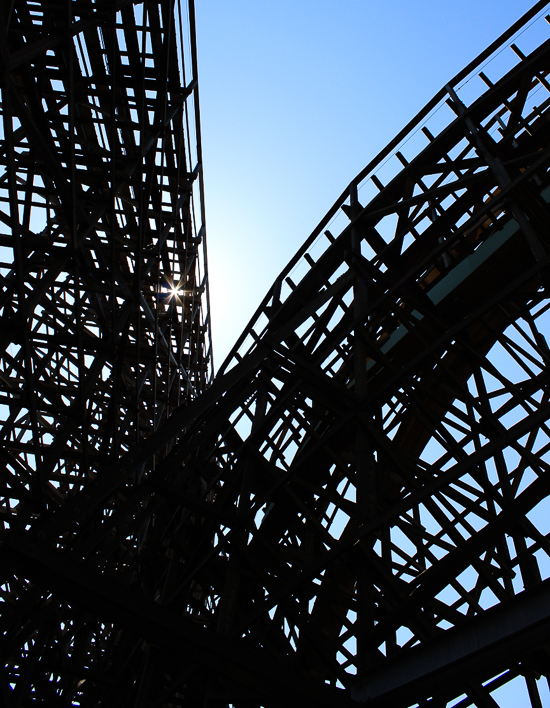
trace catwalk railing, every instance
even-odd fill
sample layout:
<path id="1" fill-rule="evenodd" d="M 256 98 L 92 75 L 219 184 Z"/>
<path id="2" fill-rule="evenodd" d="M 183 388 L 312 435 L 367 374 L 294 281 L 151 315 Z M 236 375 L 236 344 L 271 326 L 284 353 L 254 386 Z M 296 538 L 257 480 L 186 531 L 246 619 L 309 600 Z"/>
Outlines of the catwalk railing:
<path id="1" fill-rule="evenodd" d="M 275 285 L 212 386 L 119 459 L 111 458 L 96 479 L 50 514 L 13 528 L 3 536 L 5 681 L 12 686 L 13 704 L 64 697 L 75 705 L 335 706 L 506 705 L 506 700 L 539 708 L 547 698 L 550 560 L 550 408 L 548 384 L 550 144 L 550 29 L 541 14 L 547 3 L 539 4 L 435 98 L 430 107 L 350 186 Z M 482 74 L 473 100 L 465 100 L 476 74 Z M 366 201 L 366 176 L 377 192 Z M 539 39 L 527 49 L 529 26 Z M 501 65 L 505 47 L 513 66 Z"/>

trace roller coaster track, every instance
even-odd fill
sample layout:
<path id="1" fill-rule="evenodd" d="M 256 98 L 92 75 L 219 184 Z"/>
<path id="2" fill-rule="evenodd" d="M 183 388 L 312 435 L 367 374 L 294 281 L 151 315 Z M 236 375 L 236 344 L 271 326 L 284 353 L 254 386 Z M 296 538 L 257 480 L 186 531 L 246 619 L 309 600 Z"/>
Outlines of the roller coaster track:
<path id="1" fill-rule="evenodd" d="M 27 437 L 6 433 L 2 554 L 3 699 L 6 705 L 159 706 L 505 706 L 511 694 L 518 705 L 542 706 L 548 696 L 550 608 L 550 351 L 546 337 L 550 320 L 550 39 L 523 54 L 518 37 L 533 23 L 548 37 L 544 2 L 537 5 L 445 87 L 351 183 L 275 283 L 210 387 L 164 415 L 165 421 L 113 448 L 96 444 L 101 461 L 94 474 L 81 472 L 84 457 L 72 461 L 78 483 L 64 486 L 48 471 L 40 488 L 40 472 L 14 443 L 28 444 L 46 414 L 37 406 L 47 399 L 39 368 L 27 365 L 36 345 L 32 325 L 20 334 L 20 363 L 9 353 L 2 369 L 11 406 L 6 432 L 28 411 Z M 49 241 L 22 217 L 18 233 L 24 257 L 13 266 L 13 318 L 29 323 L 33 286 L 25 285 L 32 242 Z M 7 195 L 14 163 L 24 162 L 27 183 L 43 145 L 28 137 L 32 158 L 5 131 Z M 27 101 L 25 77 L 6 86 L 9 121 Z M 47 227 L 68 239 L 72 231 L 53 205 L 57 225 Z M 5 223 L 15 229 L 13 216 L 18 192 L 13 185 Z M 516 62 L 503 70 L 498 58 L 512 46 Z M 162 32 L 170 25 L 162 3 L 148 3 L 162 19 Z M 56 204 L 53 186 L 42 177 L 47 204 Z M 66 32 L 53 52 L 72 44 Z M 123 5 L 134 21 L 140 5 Z M 101 389 L 108 403 L 122 394 Z M 19 399 L 8 388 L 17 378 Z M 62 343 L 63 324 L 53 333 Z"/>

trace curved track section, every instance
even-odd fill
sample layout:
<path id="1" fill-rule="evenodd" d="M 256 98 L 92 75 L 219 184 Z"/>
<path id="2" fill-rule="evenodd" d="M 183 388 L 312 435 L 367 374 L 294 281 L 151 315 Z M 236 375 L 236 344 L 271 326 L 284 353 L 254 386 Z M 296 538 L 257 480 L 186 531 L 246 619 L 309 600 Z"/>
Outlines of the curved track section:
<path id="1" fill-rule="evenodd" d="M 550 40 L 525 54 L 513 43 L 515 65 L 503 72 L 496 61 L 547 3 L 541 3 L 445 88 L 408 128 L 388 150 L 352 183 L 272 289 L 213 386 L 53 514 L 7 535 L 1 549 L 11 574 L 12 625 L 8 627 L 10 681 L 22 695 L 33 696 L 33 676 L 45 676 L 31 659 L 41 633 L 56 627 L 49 671 L 51 690 L 82 705 L 333 706 L 473 706 L 540 705 L 548 697 L 550 605 L 550 416 L 549 383 L 550 261 Z M 169 443 L 172 451 L 132 488 L 126 482 Z M 80 645 L 89 646 L 93 626 L 99 675 L 78 654 Z M 549 35 L 543 18 L 535 26 Z M 465 100 L 477 80 L 477 95 Z M 339 213 L 346 222 L 336 230 Z"/>

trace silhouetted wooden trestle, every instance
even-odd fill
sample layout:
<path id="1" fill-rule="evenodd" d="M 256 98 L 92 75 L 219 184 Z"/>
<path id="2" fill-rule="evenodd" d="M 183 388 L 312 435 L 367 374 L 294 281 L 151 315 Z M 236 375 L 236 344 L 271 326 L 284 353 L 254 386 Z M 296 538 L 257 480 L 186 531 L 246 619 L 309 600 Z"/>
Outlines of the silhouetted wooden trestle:
<path id="1" fill-rule="evenodd" d="M 7 535 L 47 527 L 52 549 L 66 550 L 79 543 L 73 529 L 56 539 L 56 514 L 69 500 L 102 482 L 121 457 L 160 427 L 174 410 L 199 396 L 211 378 L 211 352 L 193 8 L 179 2 L 39 2 L 19 0 L 2 4 L 0 12 L 1 111 L 0 206 L 1 356 L 0 362 L 1 468 L 0 515 Z M 124 668 L 123 655 L 142 652 L 136 639 L 131 650 L 102 613 L 95 617 L 82 605 L 69 605 L 51 593 L 51 572 L 32 578 L 21 570 L 21 558 L 2 570 L 3 671 L 1 695 L 6 706 L 63 701 L 89 705 L 119 692 L 114 676 L 120 671 L 122 686 L 135 669 Z M 155 460 L 115 487 L 92 525 L 97 541 L 110 547 L 118 535 L 101 531 L 101 519 L 124 517 L 125 499 L 140 481 L 170 450 L 171 441 L 155 450 Z M 147 524 L 127 516 L 123 526 L 123 551 L 112 548 L 114 564 L 123 563 L 128 582 L 136 571 L 130 557 L 139 555 L 148 535 Z M 110 551 L 96 567 L 108 575 Z M 85 503 L 74 517 L 84 524 Z"/>
<path id="2" fill-rule="evenodd" d="M 539 707 L 548 699 L 550 607 L 550 412 L 547 332 L 550 321 L 550 42 L 541 2 L 444 88 L 407 127 L 348 187 L 275 283 L 212 384 L 145 435 L 110 433 L 115 415 L 97 428 L 97 444 L 79 448 L 85 418 L 74 419 L 74 443 L 61 442 L 77 484 L 54 483 L 53 451 L 44 458 L 45 474 L 30 466 L 28 449 L 47 417 L 63 430 L 64 390 L 42 410 L 49 381 L 38 366 L 27 366 L 43 330 L 33 326 L 22 332 L 17 356 L 7 347 L 2 379 L 12 407 L 6 420 L 5 533 L 2 538 L 4 691 L 6 705 L 31 705 L 64 699 L 74 705 L 185 706 L 498 706 L 512 694 L 518 704 Z M 80 278 L 91 272 L 97 289 L 79 300 L 100 303 L 105 317 L 88 332 L 82 324 L 81 351 L 92 337 L 121 383 L 119 390 L 103 377 L 92 406 L 112 406 L 148 387 L 123 382 L 137 373 L 97 330 L 112 324 L 110 291 L 124 292 L 112 274 L 123 255 L 114 247 L 111 273 L 101 271 L 99 249 L 91 260 L 78 262 Z M 525 56 L 514 44 L 517 61 L 513 69 L 500 70 L 499 57 L 536 16 L 534 27 L 544 38 Z M 55 345 L 60 352 L 80 311 L 75 301 L 56 317 Z M 47 227 L 59 234 L 73 234 L 54 201 L 54 176 L 40 191 L 55 216 Z M 140 348 L 139 371 L 157 370 L 157 392 L 171 379 L 171 358 L 159 368 Z M 155 352 L 164 352 L 160 332 L 186 329 L 185 303 L 163 331 L 160 307 Z M 44 237 L 23 217 L 18 237 L 26 250 Z M 23 121 L 6 140 L 8 164 L 24 159 L 13 143 Z M 52 318 L 58 279 L 43 282 L 51 297 L 43 309 Z M 68 377 L 80 406 L 86 385 Z M 143 285 L 142 311 L 152 308 L 152 290 Z M 176 243 L 188 256 L 199 234 Z M 49 273 L 45 254 L 41 274 L 34 276 L 33 291 Z M 23 288 L 28 313 L 33 295 L 14 265 Z M 160 2 L 158 32 L 171 26 Z M 196 168 L 182 166 L 185 192 Z M 159 214 L 165 197 L 160 197 L 144 210 Z M 28 434 L 16 435 L 24 411 Z M 111 223 L 106 216 L 102 238 L 109 242 Z M 127 342 L 133 363 L 139 338 Z M 139 5 L 123 7 L 136 22 Z M 10 97 L 22 91 L 12 78 Z M 27 138 L 37 156 L 43 147 Z M 81 472 L 85 452 L 90 474 Z M 55 487 L 55 506 L 46 491 Z"/>

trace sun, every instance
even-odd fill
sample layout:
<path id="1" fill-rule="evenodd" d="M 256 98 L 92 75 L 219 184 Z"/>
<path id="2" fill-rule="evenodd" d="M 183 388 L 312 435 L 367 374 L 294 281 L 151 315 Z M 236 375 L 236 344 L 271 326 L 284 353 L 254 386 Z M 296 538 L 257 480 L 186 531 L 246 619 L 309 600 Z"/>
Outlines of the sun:
<path id="1" fill-rule="evenodd" d="M 159 295 L 166 304 L 169 304 L 173 299 L 177 304 L 181 305 L 185 291 L 183 290 L 181 281 L 176 284 L 171 278 L 164 276 L 165 282 L 159 289 Z"/>

